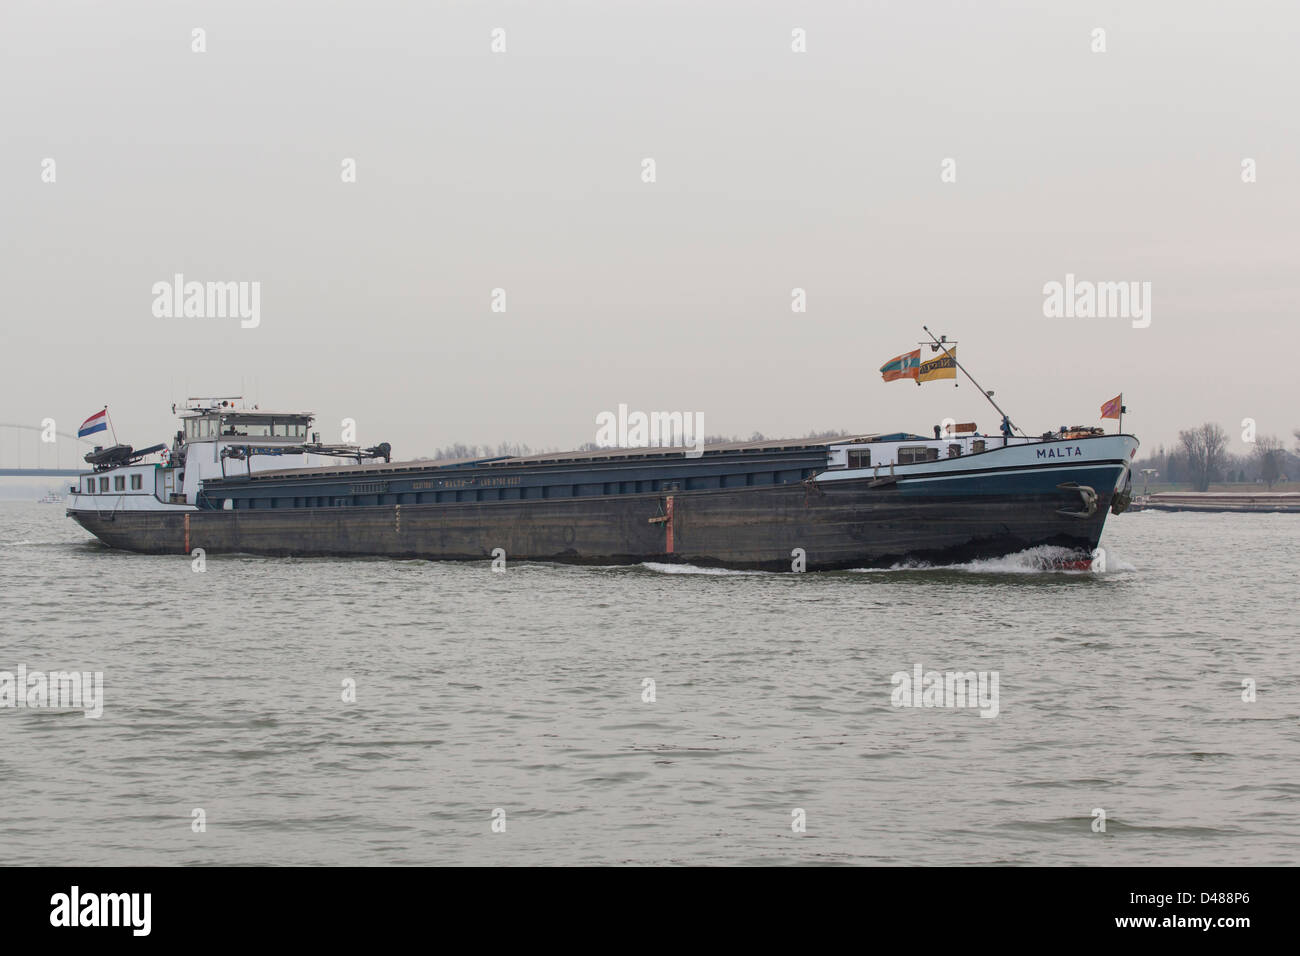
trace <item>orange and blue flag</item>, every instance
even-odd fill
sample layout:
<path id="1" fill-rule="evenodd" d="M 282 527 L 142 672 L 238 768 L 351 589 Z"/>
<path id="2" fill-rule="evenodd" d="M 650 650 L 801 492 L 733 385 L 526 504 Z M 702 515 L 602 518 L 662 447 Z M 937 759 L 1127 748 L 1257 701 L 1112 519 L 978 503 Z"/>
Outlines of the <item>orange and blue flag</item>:
<path id="1" fill-rule="evenodd" d="M 917 379 L 920 367 L 920 348 L 911 352 L 895 357 L 880 368 L 884 382 L 888 382 L 900 379 Z"/>

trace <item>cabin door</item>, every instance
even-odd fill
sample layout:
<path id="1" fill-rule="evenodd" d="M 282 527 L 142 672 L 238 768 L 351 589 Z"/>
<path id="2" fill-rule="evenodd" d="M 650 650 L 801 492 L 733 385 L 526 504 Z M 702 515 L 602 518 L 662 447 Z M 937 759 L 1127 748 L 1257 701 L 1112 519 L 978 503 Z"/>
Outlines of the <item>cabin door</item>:
<path id="1" fill-rule="evenodd" d="M 171 467 L 163 470 L 162 483 L 162 500 L 165 502 L 170 502 L 175 491 L 174 482 L 175 471 Z"/>

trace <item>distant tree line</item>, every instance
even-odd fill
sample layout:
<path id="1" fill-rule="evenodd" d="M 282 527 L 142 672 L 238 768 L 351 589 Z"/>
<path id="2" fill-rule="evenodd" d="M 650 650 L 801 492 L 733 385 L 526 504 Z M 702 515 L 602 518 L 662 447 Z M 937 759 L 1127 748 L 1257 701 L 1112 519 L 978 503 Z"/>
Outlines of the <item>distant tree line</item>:
<path id="1" fill-rule="evenodd" d="M 459 442 L 434 449 L 432 454 L 414 460 L 433 461 L 496 457 L 519 457 L 537 454 L 555 453 L 561 449 L 545 448 L 532 449 L 527 444 L 512 442 L 501 442 L 495 446 L 484 444 L 468 444 Z M 748 438 L 720 435 L 706 435 L 704 444 L 712 444 L 765 441 L 766 437 L 761 432 L 755 431 Z M 824 440 L 845 437 L 855 433 L 842 430 L 811 431 L 800 437 L 811 440 Z M 572 450 L 579 451 L 599 451 L 602 447 L 593 442 L 587 442 Z"/>
<path id="2" fill-rule="evenodd" d="M 1293 451 L 1287 449 L 1283 441 L 1274 436 L 1257 436 L 1248 453 L 1241 456 L 1228 452 L 1228 436 L 1218 424 L 1207 422 L 1199 426 L 1180 431 L 1178 444 L 1168 450 L 1162 445 L 1152 454 L 1134 462 L 1135 479 L 1144 468 L 1159 471 L 1159 481 L 1177 484 L 1189 484 L 1196 491 L 1206 491 L 1212 483 L 1263 483 L 1270 489 L 1277 483 L 1300 475 L 1300 428 L 1292 431 L 1297 443 Z"/>
<path id="3" fill-rule="evenodd" d="M 535 452 L 527 444 L 511 442 L 501 442 L 495 446 L 474 444 L 454 443 L 445 447 L 436 448 L 431 455 L 422 457 L 415 460 L 446 460 L 501 457 L 520 457 L 554 451 L 554 449 L 539 449 Z"/>
<path id="4" fill-rule="evenodd" d="M 747 437 L 717 434 L 705 436 L 704 441 L 705 445 L 766 441 L 767 437 L 762 432 L 754 431 Z M 849 436 L 856 433 L 843 430 L 827 430 L 825 431 L 810 431 L 804 435 L 795 437 L 810 440 L 826 440 Z M 591 451 L 600 450 L 602 446 L 597 445 L 593 442 L 589 442 L 575 449 L 579 451 Z"/>

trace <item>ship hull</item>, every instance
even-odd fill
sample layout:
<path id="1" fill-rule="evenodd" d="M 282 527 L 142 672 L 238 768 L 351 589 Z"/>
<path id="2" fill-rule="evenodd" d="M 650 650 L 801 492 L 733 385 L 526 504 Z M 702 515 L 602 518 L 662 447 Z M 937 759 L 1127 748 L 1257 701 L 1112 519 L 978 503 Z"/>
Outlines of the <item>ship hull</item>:
<path id="1" fill-rule="evenodd" d="M 1082 467 L 1037 468 L 995 480 L 975 475 L 922 482 L 861 479 L 764 487 L 541 500 L 235 510 L 68 512 L 75 520 L 111 548 L 155 554 L 236 553 L 276 556 L 371 556 L 440 560 L 532 560 L 597 565 L 667 562 L 731 568 L 788 571 L 801 568 L 809 571 L 888 566 L 903 562 L 949 563 L 1002 556 L 1045 544 L 1089 554 L 1098 544 L 1122 463 L 1113 462 Z M 1094 509 L 1087 512 L 1068 483 L 1088 484 L 1098 491 Z"/>

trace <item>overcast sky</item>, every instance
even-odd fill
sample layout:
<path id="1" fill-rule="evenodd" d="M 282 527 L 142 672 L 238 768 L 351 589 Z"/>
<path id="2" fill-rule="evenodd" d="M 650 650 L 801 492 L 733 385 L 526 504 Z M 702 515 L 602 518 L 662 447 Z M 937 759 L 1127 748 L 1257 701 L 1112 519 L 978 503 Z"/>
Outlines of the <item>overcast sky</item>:
<path id="1" fill-rule="evenodd" d="M 1127 426 L 1152 450 L 1185 426 L 1215 419 L 1239 442 L 1242 418 L 1285 437 L 1300 424 L 1297 381 L 1300 200 L 1300 7 L 1275 3 L 708 2 L 62 2 L 7 0 L 0 6 L 0 422 L 35 424 L 50 415 L 67 431 L 107 402 L 120 438 L 139 446 L 171 438 L 170 404 L 188 395 L 245 393 L 265 406 L 316 410 L 327 441 L 352 416 L 361 442 L 390 441 L 401 458 L 456 441 L 570 447 L 595 438 L 595 415 L 618 408 L 702 412 L 708 433 L 798 435 L 815 428 L 925 432 L 945 415 L 993 430 L 996 418 L 970 385 L 883 383 L 877 367 L 922 339 L 922 323 L 960 341 L 959 357 L 1028 432 L 1097 420 L 1100 403 L 1124 391 Z M 260 326 L 244 329 L 237 318 L 155 317 L 152 286 L 179 273 L 194 281 L 261 283 Z M 1078 280 L 1151 282 L 1150 327 L 1122 318 L 1045 318 L 1043 286 L 1073 273 Z M 791 312 L 793 288 L 806 289 L 807 312 Z M 494 288 L 506 289 L 506 312 L 491 312 Z M 1242 160 L 1255 160 L 1257 182 L 1242 182 Z M 791 50 L 794 29 L 806 30 L 806 53 Z M 194 28 L 205 30 L 206 53 L 192 52 Z M 506 52 L 492 52 L 493 28 L 504 29 Z M 643 182 L 643 159 L 655 160 L 656 182 Z M 946 158 L 955 160 L 956 182 L 940 180 Z M 341 177 L 346 158 L 356 160 L 356 183 Z M 42 182 L 43 160 L 54 159 L 55 182 Z"/>

